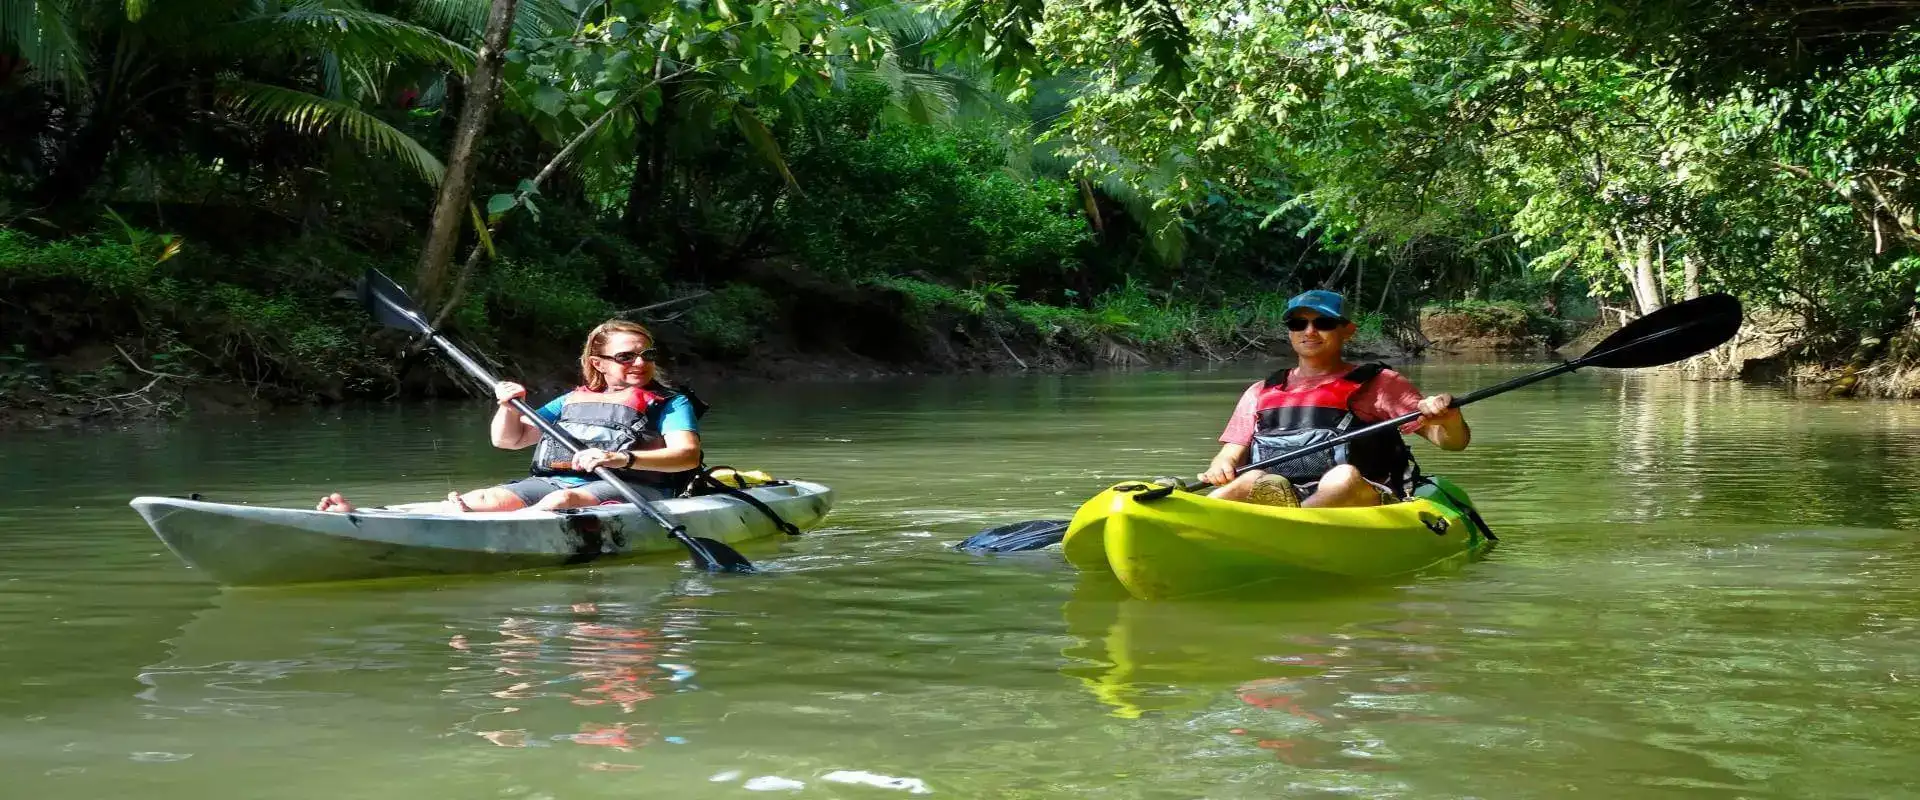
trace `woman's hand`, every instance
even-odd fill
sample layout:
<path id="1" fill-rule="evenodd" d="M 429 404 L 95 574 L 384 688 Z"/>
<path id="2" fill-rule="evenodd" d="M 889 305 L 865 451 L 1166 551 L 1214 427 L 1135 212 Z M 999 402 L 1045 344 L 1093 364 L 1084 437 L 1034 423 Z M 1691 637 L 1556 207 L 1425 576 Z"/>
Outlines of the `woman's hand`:
<path id="1" fill-rule="evenodd" d="M 1216 486 L 1225 485 L 1233 480 L 1237 472 L 1237 464 L 1235 459 L 1217 458 L 1210 463 L 1209 469 L 1200 474 L 1199 478 L 1202 482 Z"/>
<path id="2" fill-rule="evenodd" d="M 632 460 L 631 456 L 623 451 L 607 451 L 593 448 L 589 448 L 576 453 L 573 457 L 573 468 L 582 472 L 591 472 L 596 468 L 604 466 L 610 468 L 624 468 L 630 465 Z"/>
<path id="3" fill-rule="evenodd" d="M 501 381 L 496 383 L 494 389 L 497 402 L 503 406 L 515 399 L 523 399 L 526 394 L 525 387 L 515 382 L 509 381 Z"/>

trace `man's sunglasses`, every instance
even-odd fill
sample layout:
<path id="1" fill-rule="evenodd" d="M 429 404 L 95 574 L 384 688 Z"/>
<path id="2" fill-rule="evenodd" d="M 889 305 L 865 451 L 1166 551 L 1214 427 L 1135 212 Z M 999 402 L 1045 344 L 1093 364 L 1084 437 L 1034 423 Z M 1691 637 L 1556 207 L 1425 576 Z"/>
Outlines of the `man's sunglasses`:
<path id="1" fill-rule="evenodd" d="M 600 355 L 595 357 L 616 362 L 622 365 L 630 365 L 638 361 L 653 361 L 656 351 L 650 348 L 639 351 L 626 351 L 609 355 Z"/>
<path id="2" fill-rule="evenodd" d="M 1324 332 L 1332 331 L 1347 323 L 1344 319 L 1332 317 L 1320 316 L 1311 319 L 1300 317 L 1293 317 L 1286 320 L 1286 326 L 1290 331 L 1297 332 L 1304 331 L 1311 325 L 1314 329 Z"/>

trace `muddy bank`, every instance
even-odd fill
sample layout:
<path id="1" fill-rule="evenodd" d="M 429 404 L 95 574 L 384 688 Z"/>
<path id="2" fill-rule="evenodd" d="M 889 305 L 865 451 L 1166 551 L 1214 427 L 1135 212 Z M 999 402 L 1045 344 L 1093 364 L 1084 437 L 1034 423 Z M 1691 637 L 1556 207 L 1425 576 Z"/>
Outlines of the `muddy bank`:
<path id="1" fill-rule="evenodd" d="M 1284 336 L 1252 337 L 1233 350 L 1193 343 L 1156 348 L 1112 340 L 1092 343 L 1056 337 L 1049 341 L 1030 331 L 999 331 L 983 319 L 955 317 L 858 323 L 862 336 L 820 329 L 764 341 L 751 356 L 731 357 L 694 350 L 671 320 L 654 324 L 670 379 L 696 387 L 718 381 L 775 384 L 793 382 L 864 380 L 906 375 L 1005 373 L 1057 373 L 1110 368 L 1168 368 L 1230 362 L 1262 365 L 1293 360 Z M 0 390 L 0 430 L 124 424 L 158 419 L 211 417 L 366 400 L 393 402 L 482 397 L 481 387 L 434 354 L 397 350 L 402 343 L 384 342 L 395 356 L 379 365 L 388 380 L 368 391 L 344 395 L 294 395 L 281 388 L 184 370 L 170 372 L 154 369 L 129 347 L 91 344 L 48 364 L 37 364 L 31 378 L 13 372 Z M 496 354 L 474 344 L 467 348 L 498 374 L 526 384 L 534 396 L 556 395 L 578 384 L 578 351 L 571 346 L 521 347 Z M 1383 340 L 1353 347 L 1355 360 L 1402 360 L 1418 353 Z"/>
<path id="2" fill-rule="evenodd" d="M 1566 342 L 1571 324 L 1547 317 L 1544 312 L 1511 302 L 1493 303 L 1463 302 L 1427 307 L 1421 310 L 1417 322 L 1419 332 L 1432 348 L 1451 353 L 1498 353 L 1502 354 L 1543 353 Z"/>

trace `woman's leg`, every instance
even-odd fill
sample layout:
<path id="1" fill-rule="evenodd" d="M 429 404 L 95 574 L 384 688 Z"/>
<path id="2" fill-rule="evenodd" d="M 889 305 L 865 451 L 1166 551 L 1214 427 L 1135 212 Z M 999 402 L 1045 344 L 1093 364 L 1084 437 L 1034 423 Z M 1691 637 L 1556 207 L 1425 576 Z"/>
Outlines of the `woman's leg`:
<path id="1" fill-rule="evenodd" d="M 553 492 L 540 500 L 534 507 L 543 510 L 553 510 L 601 505 L 610 502 L 625 502 L 625 496 L 611 484 L 605 481 L 595 480 L 579 486 Z M 655 502 L 666 499 L 666 493 L 656 487 L 628 482 L 635 492 L 651 502 Z"/>
<path id="2" fill-rule="evenodd" d="M 508 484 L 468 492 L 464 494 L 449 494 L 448 503 L 454 511 L 509 511 L 523 508 L 528 505 L 526 499 L 512 487 L 516 484 Z"/>
<path id="3" fill-rule="evenodd" d="M 424 506 L 417 510 L 427 513 L 458 513 L 468 511 L 509 511 L 527 507 L 527 494 L 537 492 L 536 498 L 552 490 L 556 484 L 539 478 L 529 478 L 509 484 L 485 488 L 464 493 L 450 492 L 446 500 L 433 506 Z M 315 510 L 346 513 L 356 509 L 342 494 L 336 492 L 322 497 Z"/>

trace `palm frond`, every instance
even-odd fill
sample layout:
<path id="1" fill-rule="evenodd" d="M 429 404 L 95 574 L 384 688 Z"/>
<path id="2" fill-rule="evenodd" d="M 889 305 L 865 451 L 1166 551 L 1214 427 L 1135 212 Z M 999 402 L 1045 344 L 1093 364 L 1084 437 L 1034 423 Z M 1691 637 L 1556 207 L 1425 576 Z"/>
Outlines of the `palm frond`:
<path id="1" fill-rule="evenodd" d="M 797 190 L 799 187 L 787 164 L 779 144 L 772 131 L 744 105 L 736 103 L 732 105 L 732 115 L 737 127 L 759 155 L 778 171 L 789 187 Z"/>
<path id="2" fill-rule="evenodd" d="M 320 58 L 321 76 L 321 85 L 325 96 L 334 100 L 344 99 L 345 93 L 342 64 L 338 55 L 333 53 L 326 53 Z"/>
<path id="3" fill-rule="evenodd" d="M 967 76 L 934 71 L 908 70 L 905 75 L 905 83 L 911 90 L 926 92 L 941 97 L 955 113 L 973 113 L 1006 117 L 1015 117 L 1021 112 L 1002 95 L 991 91 L 981 85 L 978 81 Z"/>
<path id="4" fill-rule="evenodd" d="M 933 4 L 922 2 L 886 2 L 851 10 L 849 18 L 867 25 L 886 35 L 898 47 L 916 47 L 930 43 L 939 36 L 947 24 L 947 19 Z"/>
<path id="5" fill-rule="evenodd" d="M 979 81 L 966 75 L 929 69 L 902 62 L 889 55 L 873 61 L 847 65 L 846 72 L 849 76 L 870 78 L 886 85 L 892 92 L 891 103 L 908 119 L 919 124 L 946 123 L 961 115 L 1008 118 L 1019 117 L 1019 111 L 1003 97 L 981 86 Z"/>
<path id="6" fill-rule="evenodd" d="M 1154 198 L 1164 186 L 1162 171 L 1152 171 L 1144 175 L 1147 191 L 1129 181 L 1119 172 L 1109 172 L 1100 180 L 1101 192 L 1119 203 L 1140 228 L 1147 232 L 1152 249 L 1159 262 L 1166 266 L 1178 265 L 1183 258 L 1187 247 L 1186 231 L 1182 214 L 1178 208 L 1155 202 Z"/>
<path id="7" fill-rule="evenodd" d="M 61 86 L 69 91 L 85 84 L 86 57 L 77 40 L 65 5 L 51 0 L 0 0 L 0 45 L 19 54 L 30 64 L 36 81 Z"/>
<path id="8" fill-rule="evenodd" d="M 405 18 L 421 23 L 458 41 L 470 42 L 477 41 L 482 37 L 490 5 L 489 0 L 404 0 Z M 572 30 L 577 18 L 560 0 L 521 0 L 517 5 L 513 29 L 516 37 L 541 37 Z"/>
<path id="9" fill-rule="evenodd" d="M 240 112 L 263 121 L 277 121 L 305 134 L 320 135 L 336 131 L 370 151 L 387 154 L 404 162 L 431 184 L 438 184 L 444 175 L 445 167 L 438 158 L 409 136 L 376 117 L 355 106 L 293 89 L 251 82 L 232 82 L 222 86 L 223 100 Z"/>
<path id="10" fill-rule="evenodd" d="M 460 71 L 470 71 L 475 55 L 472 50 L 430 29 L 386 15 L 307 0 L 276 12 L 251 17 L 230 25 L 219 34 L 237 48 L 260 49 L 303 55 L 316 51 L 332 51 L 349 61 L 367 58 L 391 60 L 399 56 L 448 65 Z"/>

